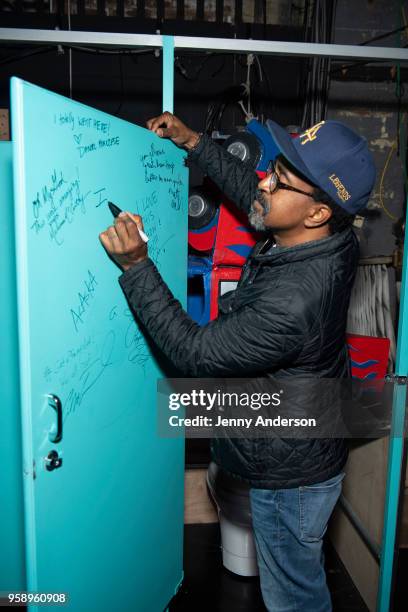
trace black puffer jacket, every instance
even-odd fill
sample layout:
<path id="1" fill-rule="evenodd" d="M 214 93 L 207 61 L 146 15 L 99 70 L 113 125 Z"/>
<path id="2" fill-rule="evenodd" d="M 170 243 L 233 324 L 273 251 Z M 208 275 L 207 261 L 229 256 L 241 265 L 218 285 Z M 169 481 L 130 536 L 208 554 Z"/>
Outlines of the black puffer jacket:
<path id="1" fill-rule="evenodd" d="M 328 238 L 288 248 L 274 247 L 264 253 L 263 244 L 258 244 L 247 261 L 238 288 L 222 297 L 219 318 L 203 327 L 198 326 L 184 311 L 174 298 L 151 260 L 141 262 L 121 276 L 120 283 L 136 316 L 144 325 L 158 346 L 184 375 L 193 377 L 262 376 L 308 376 L 341 378 L 349 376 L 348 356 L 345 341 L 345 329 L 348 305 L 358 259 L 358 242 L 351 229 Z M 216 439 L 213 444 L 213 459 L 225 470 L 259 488 L 287 488 L 320 482 L 337 474 L 346 463 L 347 449 L 343 440 L 277 439 Z M 231 199 L 247 210 L 253 200 L 258 180 L 255 174 L 220 147 L 204 136 L 197 151 L 191 156 Z"/>

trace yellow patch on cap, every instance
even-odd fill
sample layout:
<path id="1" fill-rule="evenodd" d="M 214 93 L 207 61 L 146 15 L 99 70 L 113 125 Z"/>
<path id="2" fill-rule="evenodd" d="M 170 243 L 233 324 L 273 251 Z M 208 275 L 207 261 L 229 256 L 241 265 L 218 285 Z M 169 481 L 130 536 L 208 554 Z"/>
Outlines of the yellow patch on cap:
<path id="1" fill-rule="evenodd" d="M 301 145 L 303 145 L 316 139 L 316 136 L 318 131 L 322 126 L 325 122 L 326 121 L 322 121 L 308 129 L 298 137 L 305 140 L 301 140 Z"/>

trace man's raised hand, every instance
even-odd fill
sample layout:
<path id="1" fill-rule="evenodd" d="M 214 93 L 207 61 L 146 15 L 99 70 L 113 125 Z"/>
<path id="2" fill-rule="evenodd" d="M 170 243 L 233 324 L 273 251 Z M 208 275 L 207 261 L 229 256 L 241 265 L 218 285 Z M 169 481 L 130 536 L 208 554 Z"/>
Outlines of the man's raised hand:
<path id="1" fill-rule="evenodd" d="M 175 144 L 188 150 L 195 147 L 200 139 L 200 135 L 186 126 L 181 120 L 169 112 L 164 112 L 162 114 L 147 121 L 147 128 L 156 133 L 159 137 L 171 139 Z"/>

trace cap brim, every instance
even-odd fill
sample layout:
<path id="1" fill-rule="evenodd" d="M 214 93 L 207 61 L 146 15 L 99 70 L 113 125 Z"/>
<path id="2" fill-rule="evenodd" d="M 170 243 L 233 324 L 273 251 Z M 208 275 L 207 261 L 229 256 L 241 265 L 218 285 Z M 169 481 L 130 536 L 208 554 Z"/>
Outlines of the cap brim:
<path id="1" fill-rule="evenodd" d="M 316 185 L 318 180 L 312 175 L 300 156 L 294 144 L 294 140 L 286 130 L 272 120 L 268 119 L 266 125 L 271 136 L 274 142 L 282 154 L 307 180 Z"/>

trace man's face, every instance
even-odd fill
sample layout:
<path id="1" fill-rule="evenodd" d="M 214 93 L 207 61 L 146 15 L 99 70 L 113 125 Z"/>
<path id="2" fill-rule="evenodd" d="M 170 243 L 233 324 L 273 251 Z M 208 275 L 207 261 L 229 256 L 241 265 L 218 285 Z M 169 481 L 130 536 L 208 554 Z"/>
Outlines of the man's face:
<path id="1" fill-rule="evenodd" d="M 270 193 L 269 187 L 270 181 L 270 175 L 268 175 L 259 181 L 256 199 L 251 207 L 251 211 L 249 215 L 249 221 L 254 228 L 261 231 L 270 229 L 274 231 L 295 229 L 303 227 L 304 221 L 310 210 L 311 205 L 315 204 L 314 200 L 306 195 L 295 192 L 282 189 L 277 189 L 274 193 Z M 313 186 L 289 170 L 285 164 L 284 160 L 278 159 L 275 165 L 279 181 L 293 187 L 309 193 L 313 193 Z"/>

